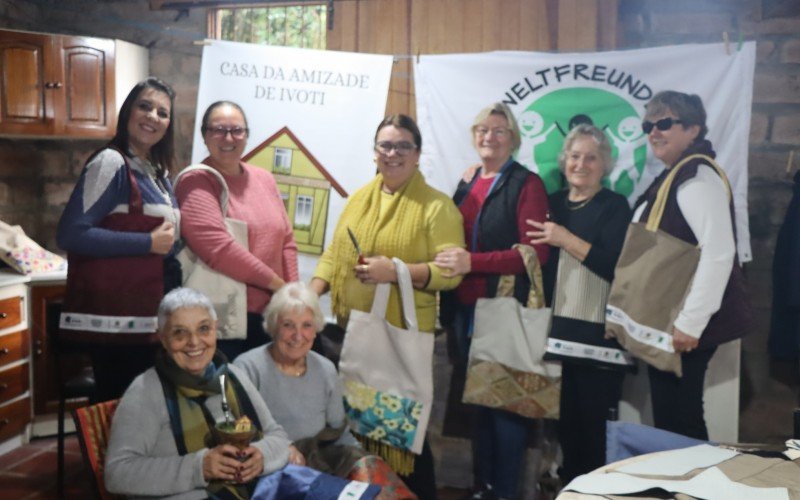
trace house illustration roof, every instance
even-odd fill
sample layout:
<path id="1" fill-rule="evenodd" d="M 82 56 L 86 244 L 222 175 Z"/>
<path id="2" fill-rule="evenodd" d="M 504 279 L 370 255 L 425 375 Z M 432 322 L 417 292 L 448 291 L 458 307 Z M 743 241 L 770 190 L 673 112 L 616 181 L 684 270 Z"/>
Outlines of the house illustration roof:
<path id="1" fill-rule="evenodd" d="M 310 152 L 304 145 L 292 132 L 288 127 L 285 126 L 279 130 L 245 155 L 241 160 L 247 161 L 265 148 L 270 146 L 277 138 L 284 134 L 288 135 L 291 140 L 298 148 L 311 162 L 314 166 L 330 183 L 337 193 L 344 198 L 348 197 L 347 193 L 344 189 Z"/>

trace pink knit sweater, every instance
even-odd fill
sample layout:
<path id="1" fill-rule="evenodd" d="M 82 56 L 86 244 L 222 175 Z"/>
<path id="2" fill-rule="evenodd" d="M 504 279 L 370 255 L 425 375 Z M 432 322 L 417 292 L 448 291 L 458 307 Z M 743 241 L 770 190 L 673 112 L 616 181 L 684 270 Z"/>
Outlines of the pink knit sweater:
<path id="1" fill-rule="evenodd" d="M 216 178 L 210 173 L 198 171 L 188 173 L 181 180 L 175 193 L 181 208 L 181 235 L 193 251 L 212 268 L 247 284 L 248 312 L 261 313 L 272 297 L 267 287 L 276 274 L 287 282 L 298 280 L 297 248 L 290 223 L 274 177 L 267 171 L 241 162 L 243 174 L 232 176 L 223 174 L 229 189 L 228 217 L 245 221 L 248 226 L 248 248 L 244 248 L 233 240 L 226 230 L 218 200 L 222 189 Z"/>

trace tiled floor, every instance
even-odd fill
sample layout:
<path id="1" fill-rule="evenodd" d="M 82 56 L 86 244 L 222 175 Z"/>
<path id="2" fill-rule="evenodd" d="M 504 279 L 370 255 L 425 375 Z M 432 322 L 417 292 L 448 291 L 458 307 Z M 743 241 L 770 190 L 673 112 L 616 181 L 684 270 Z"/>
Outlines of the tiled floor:
<path id="1" fill-rule="evenodd" d="M 56 488 L 57 464 L 57 447 L 56 438 L 34 439 L 27 445 L 0 456 L 0 490 L 3 498 L 24 500 L 33 499 L 58 499 Z M 75 436 L 69 436 L 65 442 L 65 498 L 74 499 L 92 498 L 92 494 L 83 464 L 79 444 Z"/>

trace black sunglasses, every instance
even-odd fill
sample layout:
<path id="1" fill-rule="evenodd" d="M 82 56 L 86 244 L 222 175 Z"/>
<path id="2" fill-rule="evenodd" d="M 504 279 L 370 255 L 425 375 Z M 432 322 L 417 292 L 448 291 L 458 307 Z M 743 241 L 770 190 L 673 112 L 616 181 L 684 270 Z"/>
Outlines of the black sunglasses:
<path id="1" fill-rule="evenodd" d="M 646 120 L 642 122 L 642 129 L 645 134 L 650 134 L 654 127 L 660 131 L 664 131 L 668 130 L 672 128 L 674 124 L 679 124 L 683 123 L 683 121 L 669 117 L 663 118 L 655 122 L 646 121 Z"/>

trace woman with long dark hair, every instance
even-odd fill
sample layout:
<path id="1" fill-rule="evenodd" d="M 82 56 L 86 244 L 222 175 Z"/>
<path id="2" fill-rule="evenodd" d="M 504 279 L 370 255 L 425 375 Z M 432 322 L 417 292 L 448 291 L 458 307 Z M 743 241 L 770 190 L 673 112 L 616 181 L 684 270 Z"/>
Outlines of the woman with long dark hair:
<path id="1" fill-rule="evenodd" d="M 57 239 L 59 247 L 72 254 L 87 258 L 101 258 L 158 255 L 164 256 L 164 290 L 172 289 L 180 283 L 180 269 L 172 253 L 180 221 L 178 206 L 167 174 L 174 165 L 174 90 L 159 78 L 150 77 L 138 83 L 127 96 L 120 110 L 116 134 L 108 145 L 90 157 L 85 166 L 59 221 Z M 134 377 L 152 365 L 157 344 L 153 342 L 125 346 L 110 342 L 94 345 L 89 349 L 95 374 L 97 399 L 101 401 L 120 397 Z M 111 214 L 129 213 L 129 200 L 132 187 L 128 167 L 140 193 L 144 215 L 163 218 L 163 222 L 150 232 L 119 231 L 103 227 L 103 220 Z"/>

